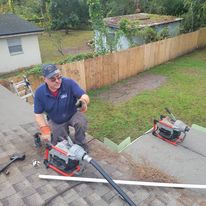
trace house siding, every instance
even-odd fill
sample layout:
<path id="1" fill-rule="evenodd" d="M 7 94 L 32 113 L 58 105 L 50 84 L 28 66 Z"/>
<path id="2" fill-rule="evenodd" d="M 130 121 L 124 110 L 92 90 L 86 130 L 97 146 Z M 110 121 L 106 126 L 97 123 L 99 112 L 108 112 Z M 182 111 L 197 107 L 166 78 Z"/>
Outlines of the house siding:
<path id="1" fill-rule="evenodd" d="M 37 35 L 27 35 L 29 36 L 8 37 L 11 38 L 20 38 L 23 50 L 23 53 L 11 56 L 8 49 L 7 39 L 6 38 L 2 39 L 0 39 L 0 60 L 1 58 L 0 65 L 0 73 L 4 73 L 8 72 L 21 68 L 27 67 L 33 65 L 40 64 L 42 63 L 39 46 L 38 37 Z"/>

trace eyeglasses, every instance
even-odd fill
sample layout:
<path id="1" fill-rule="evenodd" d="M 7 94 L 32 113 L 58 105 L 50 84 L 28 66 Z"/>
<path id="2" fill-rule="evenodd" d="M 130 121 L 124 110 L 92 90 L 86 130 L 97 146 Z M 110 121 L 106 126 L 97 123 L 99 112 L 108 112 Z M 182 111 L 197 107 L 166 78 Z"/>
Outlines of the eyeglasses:
<path id="1" fill-rule="evenodd" d="M 62 79 L 62 77 L 63 76 L 59 75 L 54 77 L 52 77 L 48 79 L 52 82 L 55 82 L 57 79 L 58 81 Z"/>

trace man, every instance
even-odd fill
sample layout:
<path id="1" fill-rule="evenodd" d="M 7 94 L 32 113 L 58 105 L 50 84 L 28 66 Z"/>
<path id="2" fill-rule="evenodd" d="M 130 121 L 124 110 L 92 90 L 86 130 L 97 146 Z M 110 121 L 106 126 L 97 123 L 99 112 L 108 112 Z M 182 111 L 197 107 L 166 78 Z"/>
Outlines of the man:
<path id="1" fill-rule="evenodd" d="M 34 104 L 34 108 L 35 118 L 41 132 L 41 138 L 46 141 L 51 141 L 52 145 L 56 145 L 59 137 L 67 139 L 69 126 L 73 126 L 75 130 L 74 143 L 78 144 L 86 150 L 88 149 L 86 143 L 85 136 L 85 132 L 87 128 L 87 121 L 83 113 L 87 111 L 87 106 L 89 103 L 89 97 L 81 87 L 73 80 L 68 78 L 62 77 L 59 69 L 53 64 L 47 64 L 42 66 L 42 71 L 45 83 L 40 85 L 37 89 L 35 93 Z M 47 119 L 45 119 L 45 114 L 47 115 Z"/>

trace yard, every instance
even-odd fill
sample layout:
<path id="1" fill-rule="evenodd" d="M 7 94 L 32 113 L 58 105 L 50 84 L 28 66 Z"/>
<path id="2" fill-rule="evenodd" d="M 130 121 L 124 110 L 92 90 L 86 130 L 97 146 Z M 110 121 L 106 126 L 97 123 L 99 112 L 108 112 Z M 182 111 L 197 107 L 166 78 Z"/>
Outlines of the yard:
<path id="1" fill-rule="evenodd" d="M 97 138 L 102 140 L 106 137 L 117 143 L 119 143 L 129 136 L 134 139 L 142 135 L 153 126 L 153 119 L 159 119 L 160 114 L 166 114 L 165 107 L 168 107 L 178 119 L 180 119 L 189 125 L 197 124 L 206 128 L 206 117 L 205 113 L 206 103 L 206 49 L 199 50 L 146 71 L 136 76 L 120 82 L 112 86 L 90 91 L 91 103 L 86 114 L 89 121 L 89 126 L 88 133 Z M 67 36 L 61 32 L 63 40 L 64 50 L 65 54 L 71 53 L 80 49 L 80 51 L 85 42 L 90 40 L 92 35 L 91 31 L 84 31 L 80 32 L 72 32 Z M 62 57 L 50 40 L 48 34 L 43 34 L 40 38 L 40 45 L 43 56 L 43 63 L 53 62 L 63 58 Z M 1 78 L 6 79 L 3 75 Z"/>
<path id="2" fill-rule="evenodd" d="M 47 63 L 56 62 L 64 58 L 63 54 L 64 55 L 71 55 L 76 54 L 82 52 L 87 52 L 92 49 L 90 49 L 87 44 L 91 39 L 92 41 L 92 31 L 85 30 L 82 31 L 71 31 L 67 34 L 66 35 L 64 31 L 59 31 L 51 32 L 50 34 L 45 32 L 43 34 L 39 35 L 39 42 L 42 59 L 42 63 Z M 58 50 L 58 49 L 62 51 L 62 55 Z"/>
<path id="3" fill-rule="evenodd" d="M 87 115 L 89 122 L 89 133 L 95 137 L 102 140 L 106 137 L 117 143 L 119 143 L 129 136 L 134 140 L 148 130 L 153 126 L 153 120 L 159 118 L 160 114 L 166 114 L 165 107 L 168 107 L 177 118 L 182 120 L 190 126 L 193 124 L 197 124 L 206 128 L 206 117 L 205 113 L 206 103 L 206 97 L 205 93 L 206 89 L 206 49 L 202 50 L 199 50 L 192 53 L 159 66 L 155 67 L 136 76 L 118 83 L 110 87 L 107 87 L 89 92 L 91 99 L 91 103 Z"/>

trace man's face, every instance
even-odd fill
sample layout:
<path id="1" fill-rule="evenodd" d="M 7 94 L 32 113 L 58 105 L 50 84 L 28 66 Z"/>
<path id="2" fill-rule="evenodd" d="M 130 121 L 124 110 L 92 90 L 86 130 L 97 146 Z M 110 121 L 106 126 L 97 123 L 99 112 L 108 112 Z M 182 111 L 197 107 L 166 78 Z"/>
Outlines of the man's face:
<path id="1" fill-rule="evenodd" d="M 48 86 L 51 91 L 55 91 L 60 88 L 62 81 L 62 77 L 60 73 L 58 73 L 56 74 L 50 78 L 44 78 L 44 79 Z"/>

